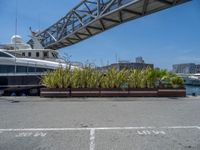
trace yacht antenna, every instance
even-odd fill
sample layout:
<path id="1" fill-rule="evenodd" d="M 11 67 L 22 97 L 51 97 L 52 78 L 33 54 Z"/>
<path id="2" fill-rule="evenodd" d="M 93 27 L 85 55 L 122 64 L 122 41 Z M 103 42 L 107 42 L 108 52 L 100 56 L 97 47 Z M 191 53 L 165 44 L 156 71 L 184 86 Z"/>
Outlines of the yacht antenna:
<path id="1" fill-rule="evenodd" d="M 16 72 L 16 41 L 17 29 L 18 25 L 17 27 L 18 19 L 18 0 L 16 0 L 16 6 L 15 19 L 15 35 L 14 44 L 15 44 L 14 48 L 15 52 L 14 51 L 15 57 L 15 74 Z"/>

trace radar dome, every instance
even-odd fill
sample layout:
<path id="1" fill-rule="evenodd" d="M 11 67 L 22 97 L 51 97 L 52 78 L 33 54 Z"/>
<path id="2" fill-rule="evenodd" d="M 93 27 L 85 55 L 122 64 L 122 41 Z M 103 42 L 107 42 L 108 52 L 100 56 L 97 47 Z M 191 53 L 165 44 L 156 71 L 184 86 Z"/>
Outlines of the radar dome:
<path id="1" fill-rule="evenodd" d="M 18 35 L 13 35 L 11 38 L 11 43 L 13 44 L 18 43 L 22 43 L 22 37 Z"/>

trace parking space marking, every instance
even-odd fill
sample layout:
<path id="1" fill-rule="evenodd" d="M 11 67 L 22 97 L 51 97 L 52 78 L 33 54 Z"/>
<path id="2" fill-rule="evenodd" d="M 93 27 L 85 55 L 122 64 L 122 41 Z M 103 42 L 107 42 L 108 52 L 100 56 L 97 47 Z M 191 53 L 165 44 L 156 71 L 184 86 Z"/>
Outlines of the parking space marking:
<path id="1" fill-rule="evenodd" d="M 140 135 L 165 135 L 166 133 L 164 131 L 154 130 L 137 130 L 137 134 Z"/>
<path id="2" fill-rule="evenodd" d="M 200 129 L 200 126 L 172 126 L 170 127 L 162 127 L 160 128 L 171 129 L 192 129 L 197 128 L 195 129 Z"/>
<path id="3" fill-rule="evenodd" d="M 41 132 L 35 132 L 37 133 L 31 132 L 21 132 L 17 134 L 16 133 L 15 137 L 44 137 L 48 134 L 47 133 Z"/>
<path id="4" fill-rule="evenodd" d="M 15 128 L 7 129 L 0 129 L 0 133 L 3 132 L 7 132 L 22 131 L 22 132 L 25 131 L 81 131 L 90 130 L 88 131 L 93 130 L 140 130 L 144 129 L 142 130 L 152 129 L 150 130 L 157 129 L 199 129 L 200 131 L 200 126 L 173 126 L 157 127 L 149 126 L 147 127 L 105 127 L 83 128 L 20 128 L 22 129 L 18 128 L 14 129 Z"/>
<path id="5" fill-rule="evenodd" d="M 90 150 L 95 150 L 95 129 L 91 129 L 90 132 Z"/>
<path id="6" fill-rule="evenodd" d="M 48 132 L 61 132 L 61 133 L 69 131 L 87 131 L 89 134 L 88 145 L 89 150 L 95 150 L 98 143 L 95 143 L 95 138 L 99 138 L 97 137 L 95 137 L 97 132 L 100 131 L 106 131 L 110 132 L 111 130 L 111 133 L 116 130 L 116 131 L 119 130 L 120 132 L 124 130 L 126 131 L 133 130 L 135 135 L 147 137 L 147 138 L 153 136 L 164 136 L 168 134 L 168 130 L 175 130 L 179 129 L 188 130 L 193 129 L 200 130 L 200 126 L 166 126 L 160 127 L 150 126 L 144 127 L 146 126 L 143 126 L 139 127 L 107 127 L 87 128 L 20 128 L 0 129 L 0 138 L 5 133 L 14 133 L 15 138 L 45 138 L 47 134 L 52 134 Z"/>

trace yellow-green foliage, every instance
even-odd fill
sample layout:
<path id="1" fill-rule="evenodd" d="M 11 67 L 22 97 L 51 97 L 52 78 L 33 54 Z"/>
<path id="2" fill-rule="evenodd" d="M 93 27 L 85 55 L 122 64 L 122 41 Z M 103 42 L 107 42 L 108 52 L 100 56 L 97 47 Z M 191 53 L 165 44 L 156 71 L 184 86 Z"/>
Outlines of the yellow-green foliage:
<path id="1" fill-rule="evenodd" d="M 84 69 L 76 69 L 72 71 L 68 68 L 67 69 L 61 68 L 59 68 L 53 71 L 49 72 L 42 76 L 41 80 L 42 84 L 48 88 L 66 88 L 70 87 L 75 88 L 122 88 L 126 87 L 133 88 L 154 88 L 158 86 L 159 85 L 156 85 L 157 82 L 161 83 L 165 87 L 183 87 L 183 81 L 181 78 L 174 74 L 170 73 L 165 70 L 153 69 L 149 68 L 141 70 L 123 70 L 119 71 L 113 68 L 108 70 L 108 71 L 103 73 L 95 70 L 89 67 L 85 67 Z"/>
<path id="2" fill-rule="evenodd" d="M 129 73 L 129 71 L 128 70 L 124 70 L 118 71 L 114 68 L 110 69 L 105 73 L 102 76 L 101 80 L 101 84 L 100 84 L 102 88 L 119 88 L 123 86 L 123 85 L 127 83 L 128 79 L 127 80 Z"/>
<path id="3" fill-rule="evenodd" d="M 172 85 L 174 88 L 183 87 L 183 79 L 181 77 L 175 76 L 171 78 L 171 81 Z"/>
<path id="4" fill-rule="evenodd" d="M 48 72 L 44 75 L 43 75 L 41 79 L 42 85 L 46 86 L 48 88 L 67 88 L 70 84 L 70 80 L 71 72 L 69 68 L 63 69 L 64 68 L 59 68 L 54 71 L 50 71 Z"/>

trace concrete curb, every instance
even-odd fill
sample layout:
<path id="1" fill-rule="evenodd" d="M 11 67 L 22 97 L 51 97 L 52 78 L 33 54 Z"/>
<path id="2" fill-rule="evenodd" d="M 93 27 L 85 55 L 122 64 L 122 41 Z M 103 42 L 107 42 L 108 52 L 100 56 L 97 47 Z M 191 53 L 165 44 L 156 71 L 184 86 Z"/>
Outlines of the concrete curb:
<path id="1" fill-rule="evenodd" d="M 0 102 L 6 102 L 4 101 L 16 103 L 19 102 L 105 102 L 114 101 L 118 102 L 135 101 L 174 101 L 179 100 L 183 101 L 194 100 L 200 100 L 200 96 L 192 97 L 194 96 L 190 96 L 182 98 L 172 97 L 165 97 L 161 98 L 155 97 L 121 97 L 115 97 L 109 98 L 111 97 L 97 98 L 50 98 L 32 97 L 0 97 Z"/>

